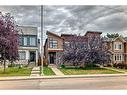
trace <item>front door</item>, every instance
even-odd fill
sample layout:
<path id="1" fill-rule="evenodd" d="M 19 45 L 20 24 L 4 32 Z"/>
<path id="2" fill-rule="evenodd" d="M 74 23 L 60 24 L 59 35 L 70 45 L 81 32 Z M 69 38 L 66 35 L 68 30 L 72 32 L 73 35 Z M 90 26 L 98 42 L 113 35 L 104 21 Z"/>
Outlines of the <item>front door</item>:
<path id="1" fill-rule="evenodd" d="M 36 60 L 36 52 L 34 51 L 30 51 L 30 62 L 35 62 Z"/>
<path id="2" fill-rule="evenodd" d="M 55 64 L 56 57 L 56 53 L 51 53 L 50 52 L 49 57 L 50 64 Z"/>

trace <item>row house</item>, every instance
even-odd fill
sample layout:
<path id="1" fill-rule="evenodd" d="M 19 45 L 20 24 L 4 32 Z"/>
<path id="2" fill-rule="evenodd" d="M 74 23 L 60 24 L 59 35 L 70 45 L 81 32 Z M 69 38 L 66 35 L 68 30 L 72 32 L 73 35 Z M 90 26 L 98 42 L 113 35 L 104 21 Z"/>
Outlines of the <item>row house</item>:
<path id="1" fill-rule="evenodd" d="M 20 26 L 18 27 L 19 31 L 19 46 L 20 44 L 19 49 L 19 59 L 18 63 L 21 64 L 28 64 L 33 66 L 38 65 L 38 56 L 39 50 L 38 37 L 37 39 L 38 32 L 37 27 L 25 26 Z"/>
<path id="2" fill-rule="evenodd" d="M 44 45 L 44 54 L 45 64 L 59 64 L 61 62 L 60 57 L 61 56 L 63 52 L 65 47 L 64 48 L 65 44 L 68 45 L 72 45 L 70 44 L 73 39 L 73 42 L 75 38 L 75 42 L 78 43 L 78 41 L 80 42 L 84 42 L 84 44 L 89 42 L 91 39 L 89 39 L 93 36 L 100 38 L 101 32 L 97 32 L 87 31 L 87 32 L 84 36 L 80 36 L 69 34 L 61 34 L 61 36 L 58 35 L 51 32 L 47 31 L 47 38 Z"/>
<path id="3" fill-rule="evenodd" d="M 44 57 L 46 61 L 46 64 L 55 64 L 59 63 L 59 56 L 64 50 L 63 44 L 64 46 L 64 44 L 69 45 L 70 45 L 71 39 L 76 38 L 74 37 L 78 37 L 83 41 L 89 43 L 89 42 L 93 36 L 94 37 L 101 38 L 101 36 L 102 32 L 91 31 L 87 31 L 85 35 L 83 36 L 78 36 L 70 34 L 61 34 L 61 36 L 58 35 L 48 31 L 47 34 L 47 38 L 45 42 L 44 49 Z M 127 63 L 127 42 L 124 38 L 120 37 L 116 37 L 118 38 L 105 38 L 104 40 L 107 44 L 108 42 L 109 51 L 111 52 L 112 56 L 111 55 L 112 64 L 123 63 Z M 79 40 L 75 41 L 76 42 Z"/>

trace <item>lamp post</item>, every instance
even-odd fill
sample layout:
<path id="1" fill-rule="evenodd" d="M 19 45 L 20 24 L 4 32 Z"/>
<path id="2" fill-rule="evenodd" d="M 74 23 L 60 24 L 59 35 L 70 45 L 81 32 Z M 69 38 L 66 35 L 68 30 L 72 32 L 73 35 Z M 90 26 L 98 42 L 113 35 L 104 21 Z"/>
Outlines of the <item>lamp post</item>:
<path id="1" fill-rule="evenodd" d="M 40 45 L 41 49 L 41 74 L 44 75 L 43 72 L 43 16 L 42 18 L 43 14 L 43 6 L 41 6 L 41 45 L 40 43 L 41 47 Z"/>

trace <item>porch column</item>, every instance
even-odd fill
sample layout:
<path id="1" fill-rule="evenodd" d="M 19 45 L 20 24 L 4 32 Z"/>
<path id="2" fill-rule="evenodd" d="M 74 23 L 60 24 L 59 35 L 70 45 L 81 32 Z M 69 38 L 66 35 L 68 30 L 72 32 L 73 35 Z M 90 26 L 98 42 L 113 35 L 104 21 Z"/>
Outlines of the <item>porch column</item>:
<path id="1" fill-rule="evenodd" d="M 36 50 L 36 67 L 38 63 L 38 50 Z"/>
<path id="2" fill-rule="evenodd" d="M 26 52 L 26 64 L 28 64 L 29 56 L 30 56 L 29 51 L 29 50 L 24 51 Z"/>
<path id="3" fill-rule="evenodd" d="M 26 60 L 30 59 L 29 58 L 29 51 L 28 50 L 24 51 L 26 52 Z"/>

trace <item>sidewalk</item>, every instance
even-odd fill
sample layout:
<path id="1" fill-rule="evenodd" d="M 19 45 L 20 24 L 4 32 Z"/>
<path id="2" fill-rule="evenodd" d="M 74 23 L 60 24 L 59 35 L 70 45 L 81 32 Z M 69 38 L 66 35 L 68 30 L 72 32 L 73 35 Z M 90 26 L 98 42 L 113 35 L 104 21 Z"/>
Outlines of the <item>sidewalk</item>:
<path id="1" fill-rule="evenodd" d="M 120 72 L 126 74 L 127 74 L 127 72 L 122 70 L 120 70 L 113 68 L 108 67 L 104 67 L 100 65 L 97 65 L 101 67 L 99 68 L 102 68 L 115 71 Z"/>
<path id="2" fill-rule="evenodd" d="M 9 81 L 22 80 L 27 80 L 40 79 L 57 79 L 70 78 L 94 78 L 107 77 L 127 77 L 127 74 L 92 74 L 90 75 L 71 75 L 57 76 L 53 75 L 55 76 L 23 76 L 9 77 L 0 77 L 0 81 Z"/>
<path id="3" fill-rule="evenodd" d="M 31 75 L 29 76 L 40 76 L 40 67 L 34 67 L 31 72 Z"/>
<path id="4" fill-rule="evenodd" d="M 56 75 L 57 76 L 64 76 L 64 74 L 58 69 L 56 65 L 49 65 L 49 66 L 53 71 Z"/>

